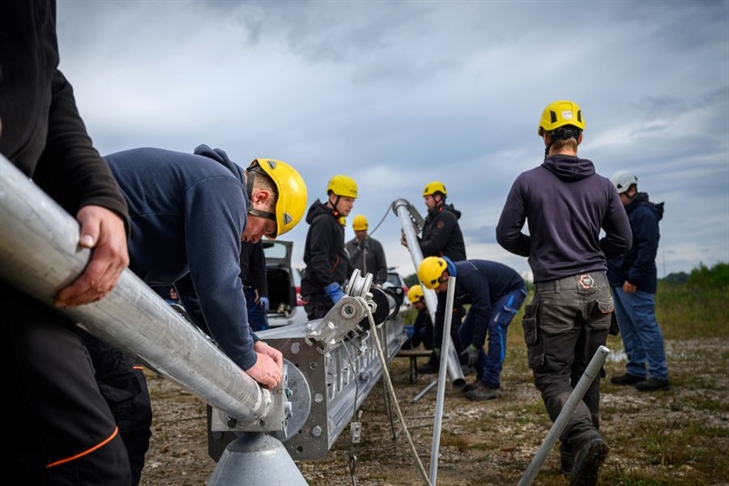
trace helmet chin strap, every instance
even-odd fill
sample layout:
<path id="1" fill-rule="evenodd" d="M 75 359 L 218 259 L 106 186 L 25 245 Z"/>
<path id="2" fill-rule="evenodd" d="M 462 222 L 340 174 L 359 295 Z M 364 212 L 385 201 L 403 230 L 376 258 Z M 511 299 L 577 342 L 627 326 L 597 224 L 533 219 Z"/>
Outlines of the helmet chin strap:
<path id="1" fill-rule="evenodd" d="M 335 214 L 335 216 L 339 216 L 341 213 L 338 208 L 338 204 L 340 201 L 341 196 L 336 194 L 335 193 L 336 198 L 334 203 L 333 204 L 333 208 L 332 208 Z"/>

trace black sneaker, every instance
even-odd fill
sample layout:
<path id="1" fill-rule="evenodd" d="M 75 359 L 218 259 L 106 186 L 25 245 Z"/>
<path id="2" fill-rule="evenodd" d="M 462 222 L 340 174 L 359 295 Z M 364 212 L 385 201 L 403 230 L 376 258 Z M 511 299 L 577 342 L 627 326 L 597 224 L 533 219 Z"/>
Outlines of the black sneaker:
<path id="1" fill-rule="evenodd" d="M 622 375 L 614 376 L 610 379 L 610 383 L 614 385 L 634 385 L 639 382 L 643 381 L 647 378 L 627 373 Z"/>
<path id="2" fill-rule="evenodd" d="M 665 380 L 653 378 L 652 377 L 645 380 L 635 383 L 635 388 L 640 391 L 650 391 L 668 389 L 669 387 L 669 382 L 667 379 Z"/>
<path id="3" fill-rule="evenodd" d="M 602 438 L 596 437 L 583 444 L 576 455 L 570 478 L 570 486 L 596 486 L 600 467 L 607 457 L 609 448 Z"/>

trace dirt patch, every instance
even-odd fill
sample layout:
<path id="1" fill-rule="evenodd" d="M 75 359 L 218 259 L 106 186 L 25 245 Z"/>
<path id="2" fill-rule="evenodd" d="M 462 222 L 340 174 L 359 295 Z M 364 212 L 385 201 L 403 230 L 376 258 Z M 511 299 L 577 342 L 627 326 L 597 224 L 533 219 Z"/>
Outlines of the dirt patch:
<path id="1" fill-rule="evenodd" d="M 666 343 L 672 387 L 668 391 L 641 393 L 630 387 L 617 387 L 602 381 L 602 432 L 612 450 L 601 472 L 601 484 L 668 484 L 672 485 L 729 484 L 729 463 L 726 452 L 729 448 L 729 351 L 729 338 L 708 340 L 670 341 Z M 449 486 L 518 484 L 551 426 L 526 364 L 525 347 L 511 343 L 502 377 L 503 397 L 486 402 L 471 402 L 458 390 L 447 383 L 437 468 L 437 484 Z M 391 422 L 382 384 L 377 385 L 362 406 L 362 441 L 353 448 L 347 428 L 324 459 L 296 463 L 310 485 L 402 485 L 425 484 L 395 413 Z M 153 434 L 142 479 L 142 485 L 202 485 L 209 479 L 217 464 L 207 455 L 206 406 L 198 399 L 171 382 L 150 373 L 148 377 L 154 412 Z M 430 474 L 430 460 L 437 387 L 433 388 L 414 404 L 412 399 L 434 379 L 436 375 L 420 375 L 416 383 L 409 383 L 408 359 L 395 359 L 389 366 L 399 405 L 426 473 Z M 567 483 L 559 470 L 559 455 L 554 449 L 549 455 L 533 484 L 546 485 L 563 485 Z M 608 376 L 624 373 L 619 339 L 611 337 L 607 347 L 614 350 L 605 367 Z M 350 460 L 354 455 L 354 481 L 350 474 Z"/>

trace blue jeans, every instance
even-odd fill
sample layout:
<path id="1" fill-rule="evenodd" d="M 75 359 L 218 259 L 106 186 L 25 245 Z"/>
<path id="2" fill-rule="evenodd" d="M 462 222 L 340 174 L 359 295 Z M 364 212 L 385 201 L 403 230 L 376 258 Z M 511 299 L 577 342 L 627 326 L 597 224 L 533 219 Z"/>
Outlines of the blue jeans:
<path id="1" fill-rule="evenodd" d="M 477 379 L 481 379 L 489 388 L 496 389 L 500 388 L 500 376 L 505 358 L 507 333 L 509 325 L 521 307 L 527 295 L 526 287 L 509 292 L 498 299 L 492 306 L 492 315 L 487 324 L 488 328 L 487 336 L 488 346 L 488 351 L 484 352 L 483 345 L 479 351 L 479 356 L 476 366 Z M 472 313 L 468 312 L 459 330 L 459 338 L 464 348 L 472 341 L 476 326 L 485 324 L 476 322 Z"/>
<path id="2" fill-rule="evenodd" d="M 254 289 L 250 288 L 245 288 L 244 293 L 246 298 L 248 321 L 251 330 L 255 332 L 268 329 L 268 325 L 267 314 L 264 309 L 260 304 L 255 302 L 256 294 Z"/>
<path id="3" fill-rule="evenodd" d="M 645 377 L 647 367 L 647 375 L 655 379 L 668 380 L 668 372 L 664 346 L 664 338 L 656 319 L 655 312 L 654 294 L 640 291 L 630 294 L 624 292 L 621 287 L 614 286 L 613 294 L 616 316 L 627 358 L 626 372 L 631 375 Z"/>

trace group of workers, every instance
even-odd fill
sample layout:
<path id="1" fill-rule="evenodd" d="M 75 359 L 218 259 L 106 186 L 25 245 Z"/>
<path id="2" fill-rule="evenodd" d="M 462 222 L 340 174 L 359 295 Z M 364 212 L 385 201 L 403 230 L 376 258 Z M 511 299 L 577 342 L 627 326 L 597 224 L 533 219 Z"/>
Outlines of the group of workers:
<path id="1" fill-rule="evenodd" d="M 381 243 L 367 237 L 367 219 L 354 218 L 355 240 L 345 243 L 343 222 L 353 208 L 358 187 L 352 178 L 338 174 L 328 182 L 326 202 L 316 201 L 307 209 L 307 187 L 301 175 L 290 165 L 277 159 L 254 159 L 245 169 L 232 161 L 225 151 L 200 144 L 191 154 L 155 148 L 134 148 L 102 157 L 93 146 L 76 107 L 72 87 L 59 70 L 54 0 L 9 0 L 0 6 L 0 83 L 0 152 L 79 221 L 79 246 L 92 250 L 85 271 L 46 302 L 1 281 L 3 358 L 9 390 L 9 416 L 24 426 L 7 431 L 13 446 L 6 452 L 10 475 L 21 484 L 138 485 L 150 437 L 151 409 L 145 380 L 136 363 L 107 344 L 86 333 L 53 308 L 73 308 L 103 299 L 115 286 L 127 267 L 151 287 L 172 286 L 191 320 L 215 341 L 224 353 L 263 387 L 274 388 L 282 379 L 283 355 L 257 337 L 248 320 L 250 300 L 265 308 L 265 295 L 247 292 L 248 259 L 263 236 L 274 239 L 293 229 L 304 217 L 308 224 L 301 291 L 309 319 L 322 318 L 343 295 L 344 283 L 355 266 L 373 274 L 376 286 L 384 284 L 387 268 Z M 592 162 L 576 157 L 585 123 L 578 105 L 561 100 L 546 107 L 538 129 L 547 149 L 543 165 L 520 175 L 511 189 L 496 230 L 497 241 L 510 252 L 529 257 L 537 290 L 523 321 L 533 376 L 551 419 L 556 418 L 595 350 L 606 341 L 613 305 L 610 284 L 618 295 L 618 320 L 630 361 L 626 374 L 611 381 L 649 390 L 668 386 L 662 343 L 644 341 L 646 325 L 656 321 L 649 308 L 656 281 L 633 267 L 642 264 L 650 274 L 650 259 L 630 245 L 639 228 L 657 245 L 657 223 L 664 210 L 637 191 L 637 179 L 620 178 L 620 186 L 596 174 Z M 461 213 L 448 203 L 446 187 L 436 180 L 422 191 L 429 212 L 418 242 L 424 257 L 417 273 L 423 287 L 439 293 L 432 342 L 436 357 L 445 310 L 445 290 L 449 277 L 455 276 L 458 324 L 452 338 L 465 363 L 476 369 L 476 380 L 465 392 L 476 401 L 498 397 L 507 327 L 526 299 L 525 281 L 512 269 L 497 262 L 466 259 L 465 242 L 458 221 Z M 599 432 L 599 378 L 593 383 L 560 437 L 563 468 L 571 474 L 571 484 L 594 484 L 608 448 Z M 606 259 L 627 254 L 614 268 L 614 284 L 606 276 Z M 423 299 L 410 298 L 416 308 Z M 521 232 L 528 220 L 529 234 Z"/>
<path id="2" fill-rule="evenodd" d="M 656 267 L 655 263 L 663 205 L 650 202 L 646 193 L 638 192 L 636 175 L 628 171 L 617 172 L 609 179 L 598 174 L 592 162 L 576 155 L 586 126 L 580 107 L 574 101 L 558 100 L 544 108 L 537 131 L 546 146 L 543 164 L 519 175 L 512 185 L 496 227 L 497 242 L 508 251 L 527 258 L 534 276 L 535 293 L 522 318 L 528 362 L 550 418 L 555 420 L 599 347 L 605 345 L 615 311 L 628 359 L 625 374 L 610 378 L 612 385 L 633 385 L 640 391 L 667 389 L 669 382 L 662 334 L 655 316 Z M 476 369 L 476 379 L 462 390 L 471 401 L 499 398 L 508 327 L 528 297 L 525 281 L 514 269 L 498 262 L 467 258 L 463 235 L 459 225 L 460 212 L 446 202 L 447 190 L 440 180 L 426 184 L 423 194 L 428 213 L 417 242 L 424 257 L 416 271 L 420 283 L 409 288 L 408 298 L 418 312 L 409 346 L 423 345 L 433 351 L 430 362 L 420 372 L 437 372 L 446 306 L 445 297 L 450 276 L 455 278 L 452 339 L 465 370 Z M 349 215 L 358 193 L 355 181 L 339 174 L 328 183 L 326 203 L 316 202 L 306 215 L 309 224 L 304 257 L 306 268 L 301 292 L 310 319 L 321 317 L 341 298 L 349 264 L 374 276 L 374 282 L 382 282 L 379 265 L 386 269 L 382 244 L 366 235 L 366 219 L 359 214 L 354 220 L 356 238 L 344 244 L 343 218 Z M 561 468 L 572 485 L 594 485 L 609 449 L 599 431 L 599 377 L 592 382 L 560 436 Z M 439 298 L 434 322 L 430 322 L 424 299 L 425 289 L 434 290 Z M 366 259 L 368 248 L 372 249 L 371 260 Z M 403 233 L 400 243 L 409 245 Z"/>

